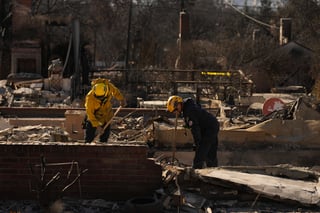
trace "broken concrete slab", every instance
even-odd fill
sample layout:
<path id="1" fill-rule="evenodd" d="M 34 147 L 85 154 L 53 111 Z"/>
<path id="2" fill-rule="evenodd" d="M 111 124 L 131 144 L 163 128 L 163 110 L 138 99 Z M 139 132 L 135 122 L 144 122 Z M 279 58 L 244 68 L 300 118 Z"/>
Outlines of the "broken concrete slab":
<path id="1" fill-rule="evenodd" d="M 271 165 L 265 166 L 223 166 L 219 168 L 235 171 L 245 172 L 248 173 L 261 174 L 274 176 L 287 178 L 297 180 L 303 180 L 317 182 L 320 175 L 319 170 L 320 172 L 320 170 L 316 168 L 302 167 L 298 167 L 288 164 L 278 164 L 280 165 L 276 165 L 270 166 Z"/>
<path id="2" fill-rule="evenodd" d="M 199 175 L 199 177 L 204 181 L 214 184 L 232 187 L 233 188 L 239 188 L 243 189 L 244 187 L 248 190 L 252 190 L 261 196 L 276 200 L 286 200 L 298 202 L 304 205 L 313 205 L 320 206 L 320 186 L 319 182 L 311 182 L 298 180 L 294 180 L 266 175 L 258 174 L 251 174 L 237 171 L 233 171 L 219 168 L 209 168 L 205 169 L 195 170 L 195 174 Z"/>
<path id="3" fill-rule="evenodd" d="M 262 167 L 257 166 L 253 167 L 238 167 L 197 169 L 195 170 L 190 167 L 181 167 L 169 165 L 163 165 L 163 179 L 167 181 L 164 182 L 165 196 L 164 203 L 167 209 L 176 204 L 168 202 L 167 196 L 173 199 L 176 189 L 180 191 L 183 202 L 180 207 L 181 209 L 186 206 L 199 211 L 209 208 L 219 212 L 259 212 L 263 211 L 272 212 L 318 212 L 319 206 L 319 202 L 318 183 L 319 173 L 306 168 L 294 167 L 290 165 L 281 165 Z M 266 174 L 274 169 L 290 175 L 294 178 L 284 177 L 280 174 Z M 305 175 L 313 175 L 312 179 Z"/>

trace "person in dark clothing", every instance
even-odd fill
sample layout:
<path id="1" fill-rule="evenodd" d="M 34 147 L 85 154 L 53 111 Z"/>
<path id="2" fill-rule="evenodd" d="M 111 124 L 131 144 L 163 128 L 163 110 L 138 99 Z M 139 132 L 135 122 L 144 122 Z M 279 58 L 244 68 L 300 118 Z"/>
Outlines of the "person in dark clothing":
<path id="1" fill-rule="evenodd" d="M 178 96 L 170 96 L 167 102 L 167 110 L 173 113 L 177 113 L 183 116 L 186 126 L 191 129 L 196 149 L 195 154 L 193 161 L 193 168 L 198 169 L 209 167 L 214 167 L 218 166 L 217 152 L 218 144 L 218 135 L 220 128 L 219 122 L 216 117 L 202 108 L 199 104 L 195 103 L 193 99 L 189 98 L 183 99 Z"/>

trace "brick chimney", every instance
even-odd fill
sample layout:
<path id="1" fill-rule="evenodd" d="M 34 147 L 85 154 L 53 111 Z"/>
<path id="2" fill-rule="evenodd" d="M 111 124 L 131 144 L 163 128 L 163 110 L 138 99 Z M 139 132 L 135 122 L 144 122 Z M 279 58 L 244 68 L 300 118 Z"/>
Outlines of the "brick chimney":
<path id="1" fill-rule="evenodd" d="M 12 26 L 13 34 L 14 34 L 20 30 L 18 29 L 24 28 L 29 19 L 31 14 L 31 12 L 32 0 L 16 0 L 13 4 Z"/>

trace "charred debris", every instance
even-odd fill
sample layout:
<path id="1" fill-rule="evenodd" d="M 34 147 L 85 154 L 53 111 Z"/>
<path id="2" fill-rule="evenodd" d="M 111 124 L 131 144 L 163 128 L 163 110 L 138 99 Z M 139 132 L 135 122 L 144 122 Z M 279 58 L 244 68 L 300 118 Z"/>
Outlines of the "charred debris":
<path id="1" fill-rule="evenodd" d="M 271 212 L 278 211 L 305 211 L 312 212 L 319 208 L 319 169 L 316 163 L 303 167 L 291 165 L 289 161 L 285 164 L 273 164 L 267 165 L 263 162 L 259 162 L 244 164 L 237 164 L 223 160 L 223 155 L 221 155 L 222 165 L 217 168 L 208 168 L 194 171 L 190 166 L 193 151 L 191 133 L 182 128 L 173 133 L 174 119 L 163 115 L 153 116 L 139 115 L 138 111 L 133 110 L 125 116 L 116 117 L 112 125 L 112 131 L 110 143 L 145 143 L 150 149 L 149 157 L 162 166 L 163 170 L 163 188 L 156 191 L 154 197 L 138 198 L 131 200 L 126 203 L 106 202 L 82 201 L 88 206 L 93 205 L 97 208 L 105 209 L 121 212 L 122 209 L 130 208 L 128 202 L 135 202 L 142 209 L 156 209 L 162 212 L 235 212 L 244 211 L 248 212 L 265 211 Z M 317 104 L 308 95 L 280 94 L 253 94 L 251 98 L 259 101 L 247 105 L 246 111 L 235 104 L 231 105 L 217 100 L 202 99 L 204 106 L 209 108 L 218 118 L 221 124 L 219 152 L 222 153 L 239 149 L 263 150 L 280 149 L 286 151 L 295 150 L 318 149 L 319 127 L 320 116 Z M 80 142 L 71 138 L 68 132 L 61 127 L 52 127 L 40 125 L 34 126 L 11 126 L 6 118 L 1 118 L 1 141 L 30 143 L 63 142 L 69 143 Z M 36 91 L 38 100 L 42 98 L 48 100 L 47 92 L 40 87 L 30 86 L 39 83 L 36 79 L 29 82 L 25 82 L 24 86 L 14 89 L 6 83 L 2 84 L 3 101 L 12 99 L 14 104 L 22 104 L 19 106 L 36 106 L 30 99 Z M 267 100 L 276 97 L 282 101 L 282 106 L 265 115 L 263 106 Z M 140 100 L 141 107 L 151 107 L 150 110 L 160 109 L 164 107 L 162 102 Z M 187 152 L 187 162 L 178 158 L 172 159 L 172 146 L 174 142 L 178 152 Z M 81 206 L 80 202 L 65 198 L 59 201 L 63 207 L 75 205 Z M 61 103 L 61 99 L 68 100 L 67 96 L 61 95 L 53 99 L 62 98 L 56 103 Z M 23 98 L 24 102 L 16 101 L 17 94 Z M 20 90 L 33 91 L 32 93 L 16 93 Z M 69 103 L 65 102 L 64 107 L 70 107 Z M 172 137 L 175 133 L 179 137 Z M 261 134 L 257 139 L 257 135 Z"/>

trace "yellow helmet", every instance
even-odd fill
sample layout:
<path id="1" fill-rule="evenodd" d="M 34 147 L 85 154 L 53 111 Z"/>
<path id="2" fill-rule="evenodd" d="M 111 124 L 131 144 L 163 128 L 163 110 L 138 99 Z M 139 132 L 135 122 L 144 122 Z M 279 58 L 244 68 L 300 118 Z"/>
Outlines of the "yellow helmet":
<path id="1" fill-rule="evenodd" d="M 93 89 L 95 96 L 100 97 L 98 96 L 102 97 L 100 96 L 106 96 L 104 95 L 108 92 L 108 88 L 106 84 L 102 83 L 98 83 L 94 85 Z"/>
<path id="2" fill-rule="evenodd" d="M 178 103 L 182 103 L 183 101 L 183 99 L 179 96 L 170 96 L 167 102 L 167 109 L 169 112 L 173 112 L 175 111 L 178 104 Z"/>

